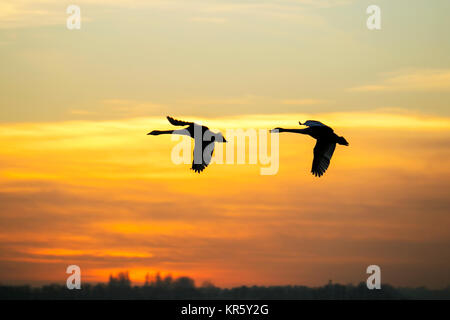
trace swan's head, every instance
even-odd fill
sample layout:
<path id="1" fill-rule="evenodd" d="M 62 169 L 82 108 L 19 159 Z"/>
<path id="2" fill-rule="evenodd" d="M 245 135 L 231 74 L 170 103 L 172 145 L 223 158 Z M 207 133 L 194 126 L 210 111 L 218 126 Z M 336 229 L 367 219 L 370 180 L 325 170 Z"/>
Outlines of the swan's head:
<path id="1" fill-rule="evenodd" d="M 339 138 L 338 136 L 337 142 L 338 144 L 348 146 L 349 144 L 345 138 L 341 136 Z"/>
<path id="2" fill-rule="evenodd" d="M 211 141 L 226 143 L 227 143 L 227 141 L 222 134 L 222 133 L 219 132 L 212 136 Z"/>

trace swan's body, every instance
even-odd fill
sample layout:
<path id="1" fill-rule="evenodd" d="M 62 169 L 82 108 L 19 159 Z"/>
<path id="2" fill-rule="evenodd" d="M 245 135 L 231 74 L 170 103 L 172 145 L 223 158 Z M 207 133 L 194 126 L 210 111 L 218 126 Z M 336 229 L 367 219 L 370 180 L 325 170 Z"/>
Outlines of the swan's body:
<path id="1" fill-rule="evenodd" d="M 179 130 L 154 130 L 147 135 L 176 134 L 189 136 L 195 140 L 194 150 L 194 155 L 191 169 L 198 173 L 202 172 L 209 164 L 211 160 L 214 149 L 214 143 L 217 142 L 227 142 L 226 141 L 221 133 L 214 133 L 210 131 L 208 127 L 196 124 L 196 123 L 177 120 L 168 116 L 167 119 L 172 125 L 179 126 L 187 126 L 183 129 Z"/>
<path id="2" fill-rule="evenodd" d="M 307 126 L 307 128 L 301 129 L 291 129 L 277 128 L 270 131 L 273 132 L 289 132 L 309 135 L 317 140 L 314 150 L 314 157 L 311 170 L 312 174 L 318 177 L 322 176 L 328 168 L 330 161 L 335 149 L 336 144 L 349 145 L 345 138 L 339 136 L 334 133 L 333 129 L 318 121 L 313 120 L 309 120 L 304 123 L 299 122 L 299 124 Z"/>

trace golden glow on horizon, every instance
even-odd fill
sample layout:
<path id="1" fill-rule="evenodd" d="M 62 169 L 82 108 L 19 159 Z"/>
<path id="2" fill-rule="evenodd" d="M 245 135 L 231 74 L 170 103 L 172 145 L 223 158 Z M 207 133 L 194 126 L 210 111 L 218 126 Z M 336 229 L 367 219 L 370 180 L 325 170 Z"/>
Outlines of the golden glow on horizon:
<path id="1" fill-rule="evenodd" d="M 348 263 L 348 271 L 336 276 L 339 281 L 358 281 L 352 275 L 358 265 L 366 264 L 374 258 L 393 267 L 410 263 L 425 267 L 422 261 L 425 255 L 442 269 L 437 248 L 404 256 L 388 243 L 395 242 L 411 245 L 447 241 L 449 219 L 445 209 L 450 171 L 449 161 L 450 119 L 445 118 L 383 113 L 340 113 L 313 115 L 256 115 L 202 120 L 213 130 L 232 128 L 270 128 L 278 126 L 297 127 L 297 120 L 321 119 L 350 141 L 350 148 L 338 147 L 329 170 L 323 178 L 317 179 L 309 174 L 314 143 L 311 138 L 297 135 L 280 135 L 280 170 L 276 176 L 259 176 L 259 165 L 211 165 L 200 176 L 190 172 L 189 165 L 174 165 L 169 158 L 174 143 L 169 137 L 146 136 L 147 131 L 172 127 L 162 118 L 140 118 L 117 121 L 73 121 L 67 122 L 0 125 L 2 221 L 0 236 L 8 250 L 0 252 L 0 262 L 9 265 L 14 263 L 31 264 L 44 269 L 34 275 L 30 272 L 12 273 L 11 279 L 62 281 L 66 275 L 57 268 L 79 261 L 89 281 L 106 281 L 109 274 L 129 270 L 132 281 L 143 282 L 145 274 L 160 271 L 177 275 L 185 275 L 227 286 L 241 284 L 243 278 L 249 284 L 286 284 L 294 282 L 313 285 L 322 283 L 328 273 L 319 270 L 324 263 L 334 267 Z M 423 210 L 431 201 L 436 206 L 424 216 Z M 287 268 L 283 274 L 276 273 L 277 268 Z M 375 249 L 365 251 L 365 245 Z"/>
<path id="2" fill-rule="evenodd" d="M 29 253 L 33 255 L 38 255 L 62 257 L 73 256 L 81 256 L 85 255 L 99 257 L 113 257 L 136 258 L 146 258 L 154 256 L 149 253 L 139 252 L 125 251 L 91 250 L 76 250 L 59 248 L 54 248 L 52 249 L 44 249 L 30 250 Z"/>

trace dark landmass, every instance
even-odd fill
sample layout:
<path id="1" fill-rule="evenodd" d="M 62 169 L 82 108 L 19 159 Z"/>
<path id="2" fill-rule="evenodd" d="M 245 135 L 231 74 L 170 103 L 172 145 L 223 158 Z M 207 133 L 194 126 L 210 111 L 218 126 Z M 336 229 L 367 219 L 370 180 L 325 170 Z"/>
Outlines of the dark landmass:
<path id="1" fill-rule="evenodd" d="M 281 300 L 293 300 L 336 299 L 340 300 L 373 299 L 450 299 L 450 286 L 444 289 L 432 290 L 424 287 L 416 288 L 401 288 L 383 284 L 381 290 L 369 290 L 364 282 L 354 285 L 329 284 L 321 287 L 310 287 L 294 285 L 290 286 L 244 286 L 227 289 L 217 287 L 210 283 L 206 283 L 201 286 L 196 286 L 194 280 L 187 277 L 173 278 L 169 276 L 161 278 L 158 274 L 153 281 L 148 279 L 143 286 L 132 286 L 128 273 L 121 273 L 116 277 L 110 276 L 109 283 L 91 284 L 82 284 L 80 290 L 69 290 L 65 285 L 53 284 L 36 288 L 29 286 L 10 286 L 0 285 L 0 300 L 68 300 L 81 299 L 85 300 L 106 299 L 146 299 L 150 300 L 169 299 L 204 299 L 253 300 L 258 299 Z"/>

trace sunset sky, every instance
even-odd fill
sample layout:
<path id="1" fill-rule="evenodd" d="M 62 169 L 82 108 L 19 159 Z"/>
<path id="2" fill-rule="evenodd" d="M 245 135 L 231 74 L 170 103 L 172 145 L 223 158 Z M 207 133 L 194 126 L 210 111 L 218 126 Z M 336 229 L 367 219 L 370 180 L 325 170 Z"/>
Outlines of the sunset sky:
<path id="1" fill-rule="evenodd" d="M 382 282 L 402 286 L 447 287 L 450 283 L 450 148 L 450 2 L 446 0 L 360 0 L 240 0 L 89 0 L 66 1 L 48 0 L 2 0 L 0 10 L 0 284 L 22 284 L 65 283 L 67 265 L 80 265 L 83 282 L 107 281 L 109 275 L 128 270 L 133 283 L 143 283 L 146 273 L 193 277 L 199 285 L 205 280 L 221 286 L 298 284 L 316 286 L 329 282 L 356 283 L 367 280 L 366 267 L 373 264 L 381 266 Z M 338 146 L 326 174 L 318 179 L 310 174 L 314 141 L 311 137 L 286 133 L 279 136 L 279 169 L 277 175 L 260 175 L 261 164 L 211 164 L 201 175 L 191 172 L 189 164 L 174 165 L 170 156 L 175 143 L 170 136 L 146 136 L 150 130 L 172 128 L 164 116 L 202 122 L 215 131 L 237 128 L 269 129 L 280 126 L 298 128 L 298 122 L 313 119 L 324 122 L 349 141 L 350 147 Z M 366 8 L 373 3 L 381 6 L 382 30 L 371 31 L 366 28 Z M 66 7 L 72 3 L 81 6 L 81 30 L 66 29 Z"/>

